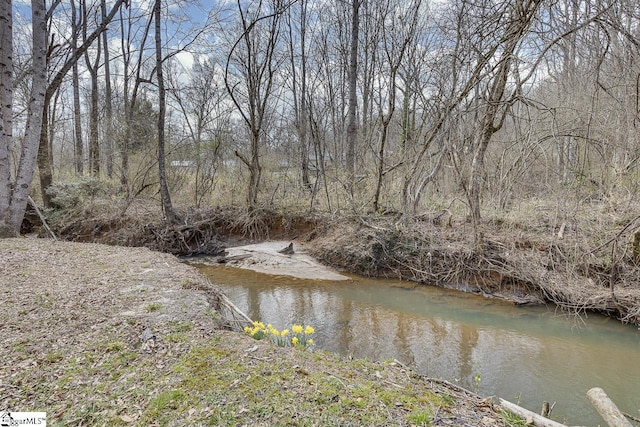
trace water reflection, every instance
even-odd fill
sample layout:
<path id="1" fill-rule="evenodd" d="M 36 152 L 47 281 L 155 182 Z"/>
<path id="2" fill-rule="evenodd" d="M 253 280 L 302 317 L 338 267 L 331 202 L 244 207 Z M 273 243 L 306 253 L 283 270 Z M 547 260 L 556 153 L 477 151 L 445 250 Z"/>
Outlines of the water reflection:
<path id="1" fill-rule="evenodd" d="M 299 322 L 315 326 L 317 347 L 342 354 L 376 359 L 395 358 L 426 375 L 447 379 L 486 395 L 497 395 L 538 412 L 543 400 L 557 402 L 553 414 L 557 420 L 584 425 L 603 424 L 586 399 L 586 391 L 593 386 L 602 387 L 623 411 L 640 417 L 640 334 L 637 329 L 600 316 L 592 316 L 583 323 L 563 316 L 543 307 L 519 308 L 510 304 L 432 287 L 413 287 L 395 280 L 374 280 L 356 277 L 347 282 L 315 281 L 268 275 L 225 267 L 202 267 L 203 271 L 251 318 L 268 322 L 281 329 Z"/>

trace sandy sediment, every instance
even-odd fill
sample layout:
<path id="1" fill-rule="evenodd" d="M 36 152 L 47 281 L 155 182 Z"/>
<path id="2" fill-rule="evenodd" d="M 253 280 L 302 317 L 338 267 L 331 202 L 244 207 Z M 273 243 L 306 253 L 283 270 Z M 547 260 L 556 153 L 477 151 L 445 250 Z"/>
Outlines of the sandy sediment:
<path id="1" fill-rule="evenodd" d="M 293 254 L 284 254 L 280 252 L 289 246 L 290 241 L 271 241 L 254 244 L 227 248 L 226 264 L 230 266 L 248 269 L 263 273 L 282 275 L 305 279 L 324 280 L 348 280 L 349 278 L 320 263 L 306 253 L 303 247 L 293 242 Z"/>

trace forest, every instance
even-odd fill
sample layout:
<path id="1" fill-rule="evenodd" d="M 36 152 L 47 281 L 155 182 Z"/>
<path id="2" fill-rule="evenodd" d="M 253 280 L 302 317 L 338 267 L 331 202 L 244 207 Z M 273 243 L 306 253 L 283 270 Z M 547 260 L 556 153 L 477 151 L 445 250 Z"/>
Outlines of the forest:
<path id="1" fill-rule="evenodd" d="M 609 198 L 633 199 L 637 196 L 639 83 L 638 60 L 640 7 L 634 1 L 492 1 L 354 0 L 240 1 L 236 2 L 75 0 L 67 2 L 2 2 L 2 141 L 0 149 L 2 215 L 7 223 L 19 227 L 25 196 L 34 187 L 46 208 L 51 206 L 51 185 L 90 177 L 117 190 L 125 203 L 139 196 L 158 197 L 168 218 L 173 216 L 172 197 L 184 205 L 241 205 L 250 210 L 263 206 L 293 207 L 330 212 L 423 214 L 448 209 L 478 220 L 487 212 L 508 212 L 530 199 L 542 199 L 571 211 L 581 202 Z"/>

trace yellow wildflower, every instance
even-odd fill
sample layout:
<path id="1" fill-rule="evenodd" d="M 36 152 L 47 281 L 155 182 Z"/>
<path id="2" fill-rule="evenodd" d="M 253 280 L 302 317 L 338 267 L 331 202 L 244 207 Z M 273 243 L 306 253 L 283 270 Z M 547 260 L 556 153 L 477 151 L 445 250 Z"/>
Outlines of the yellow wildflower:
<path id="1" fill-rule="evenodd" d="M 298 343 L 298 338 L 294 336 L 291 341 L 293 345 L 297 345 Z"/>
<path id="2" fill-rule="evenodd" d="M 293 325 L 292 327 L 292 331 L 295 333 L 301 333 L 303 331 L 303 327 L 300 325 Z"/>
<path id="3" fill-rule="evenodd" d="M 284 329 L 286 330 L 281 331 L 281 336 L 284 337 L 289 334 L 290 331 L 288 329 Z"/>
<path id="4" fill-rule="evenodd" d="M 308 345 L 312 345 L 314 344 L 314 340 L 312 339 L 310 339 L 307 341 Z"/>
<path id="5" fill-rule="evenodd" d="M 273 329 L 269 332 L 273 333 L 271 334 L 277 337 L 280 335 L 279 331 L 275 329 Z"/>
<path id="6" fill-rule="evenodd" d="M 313 334 L 315 332 L 314 328 L 308 325 L 307 327 L 306 325 L 305 331 L 304 331 L 306 335 Z"/>

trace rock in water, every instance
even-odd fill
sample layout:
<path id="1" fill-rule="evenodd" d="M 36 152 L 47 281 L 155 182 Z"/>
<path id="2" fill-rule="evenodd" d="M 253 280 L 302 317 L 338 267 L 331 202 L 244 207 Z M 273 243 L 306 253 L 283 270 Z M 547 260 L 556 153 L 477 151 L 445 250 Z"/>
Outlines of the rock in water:
<path id="1" fill-rule="evenodd" d="M 290 243 L 287 247 L 277 252 L 279 253 L 287 255 L 290 255 L 294 254 L 293 243 Z"/>

